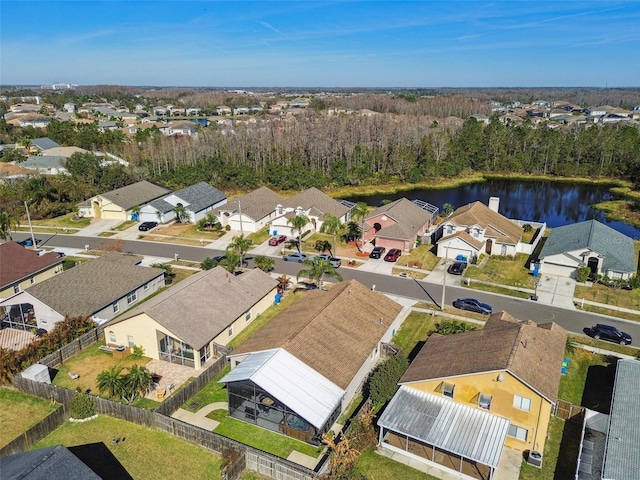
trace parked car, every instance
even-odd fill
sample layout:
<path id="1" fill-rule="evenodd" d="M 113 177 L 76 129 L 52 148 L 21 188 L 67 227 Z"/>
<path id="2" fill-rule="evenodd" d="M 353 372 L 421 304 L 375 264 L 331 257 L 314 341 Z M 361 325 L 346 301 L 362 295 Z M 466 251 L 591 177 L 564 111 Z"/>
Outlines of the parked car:
<path id="1" fill-rule="evenodd" d="M 467 266 L 466 262 L 458 261 L 450 265 L 447 270 L 449 274 L 458 275 L 463 275 L 464 271 L 465 270 Z"/>
<path id="2" fill-rule="evenodd" d="M 148 231 L 158 226 L 158 222 L 152 221 L 142 222 L 138 227 L 139 231 Z"/>
<path id="3" fill-rule="evenodd" d="M 384 258 L 384 261 L 391 262 L 396 262 L 400 257 L 402 253 L 400 249 L 397 249 L 393 248 L 388 251 Z"/>
<path id="4" fill-rule="evenodd" d="M 599 339 L 611 341 L 622 345 L 631 344 L 633 338 L 627 333 L 623 332 L 619 330 L 615 327 L 610 325 L 602 324 L 596 324 L 591 327 L 591 334 L 594 339 Z"/>
<path id="5" fill-rule="evenodd" d="M 294 292 L 300 290 L 307 290 L 305 291 L 318 289 L 318 286 L 314 283 L 301 282 L 296 284 L 295 284 L 292 289 Z"/>
<path id="6" fill-rule="evenodd" d="M 300 253 L 292 253 L 283 256 L 283 260 L 285 261 L 289 261 L 301 263 L 305 262 L 308 258 L 306 254 Z"/>
<path id="7" fill-rule="evenodd" d="M 377 246 L 369 253 L 369 258 L 376 259 L 380 259 L 386 251 L 385 247 Z"/>
<path id="8" fill-rule="evenodd" d="M 462 310 L 466 310 L 488 315 L 492 313 L 492 308 L 491 306 L 476 299 L 470 298 L 465 298 L 461 299 L 458 299 L 453 302 L 453 306 Z"/>
<path id="9" fill-rule="evenodd" d="M 270 238 L 268 244 L 271 246 L 276 246 L 286 241 L 287 239 L 288 238 L 284 235 L 278 235 Z"/>
<path id="10" fill-rule="evenodd" d="M 333 257 L 328 254 L 321 254 L 317 256 L 330 262 L 331 265 L 335 268 L 337 268 L 341 266 L 341 259 L 337 258 L 338 257 Z"/>

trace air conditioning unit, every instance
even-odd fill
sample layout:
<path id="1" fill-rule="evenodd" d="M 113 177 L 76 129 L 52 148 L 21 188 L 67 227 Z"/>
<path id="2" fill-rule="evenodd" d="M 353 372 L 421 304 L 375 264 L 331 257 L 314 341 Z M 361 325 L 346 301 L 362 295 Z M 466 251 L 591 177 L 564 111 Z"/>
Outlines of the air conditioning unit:
<path id="1" fill-rule="evenodd" d="M 540 468 L 541 468 L 542 464 L 543 454 L 537 451 L 532 450 L 528 452 L 527 462 L 531 465 Z"/>

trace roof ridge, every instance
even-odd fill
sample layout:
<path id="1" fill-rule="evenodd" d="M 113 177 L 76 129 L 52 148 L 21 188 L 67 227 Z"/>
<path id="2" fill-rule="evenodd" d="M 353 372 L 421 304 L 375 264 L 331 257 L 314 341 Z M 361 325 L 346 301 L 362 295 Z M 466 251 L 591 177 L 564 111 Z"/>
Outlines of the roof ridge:
<path id="1" fill-rule="evenodd" d="M 513 362 L 518 350 L 523 334 L 523 324 L 518 322 L 518 332 L 515 338 L 514 343 L 510 352 L 509 357 L 507 363 L 507 369 L 511 369 Z"/>

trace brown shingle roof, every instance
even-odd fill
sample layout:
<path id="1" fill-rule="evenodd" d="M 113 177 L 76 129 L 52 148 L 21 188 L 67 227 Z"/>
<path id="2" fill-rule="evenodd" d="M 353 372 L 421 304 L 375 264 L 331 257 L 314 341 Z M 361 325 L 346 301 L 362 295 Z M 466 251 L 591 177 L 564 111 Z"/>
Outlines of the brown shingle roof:
<path id="1" fill-rule="evenodd" d="M 348 207 L 333 199 L 315 187 L 312 187 L 288 199 L 284 200 L 283 206 L 290 208 L 294 208 L 301 207 L 306 210 L 313 207 L 324 214 L 330 214 L 340 218 L 348 212 Z"/>
<path id="2" fill-rule="evenodd" d="M 349 384 L 401 310 L 401 306 L 381 293 L 374 292 L 355 280 L 338 283 L 327 291 L 318 290 L 306 292 L 291 305 L 240 347 L 232 354 L 255 352 L 276 348 L 283 348 L 290 353 L 340 387 L 345 390 Z"/>
<path id="3" fill-rule="evenodd" d="M 147 181 L 142 181 L 107 192 L 101 195 L 103 197 L 109 200 L 123 209 L 128 210 L 135 206 L 142 205 L 155 199 L 170 193 L 170 190 L 166 188 Z"/>
<path id="4" fill-rule="evenodd" d="M 0 245 L 0 290 L 9 285 L 48 269 L 57 264 L 61 264 L 64 261 L 56 253 L 50 252 L 40 255 L 38 251 L 25 248 L 15 242 L 7 242 Z"/>
<path id="5" fill-rule="evenodd" d="M 85 316 L 93 314 L 148 282 L 164 274 L 164 270 L 157 268 L 137 266 L 140 261 L 139 257 L 112 252 L 99 258 L 87 261 L 43 282 L 29 287 L 26 292 L 44 303 L 63 316 Z"/>
<path id="6" fill-rule="evenodd" d="M 518 243 L 522 236 L 522 229 L 517 225 L 502 215 L 492 210 L 481 202 L 477 201 L 466 205 L 457 209 L 447 220 L 459 226 L 467 226 L 478 225 L 487 230 L 484 236 L 496 237 L 500 242 Z"/>
<path id="7" fill-rule="evenodd" d="M 418 233 L 432 218 L 431 214 L 406 198 L 401 198 L 395 201 L 377 208 L 373 213 L 368 216 L 367 220 L 380 215 L 385 214 L 397 223 L 383 228 L 378 232 L 379 236 L 402 239 L 406 240 L 414 238 Z"/>
<path id="8" fill-rule="evenodd" d="M 497 312 L 490 316 L 483 329 L 469 332 L 446 336 L 435 334 L 430 337 L 411 364 L 399 383 L 403 384 L 435 379 L 497 371 L 508 371 L 551 402 L 556 402 L 567 335 L 563 328 L 554 323 L 538 325 L 531 321 L 522 322 L 505 312 Z"/>
<path id="9" fill-rule="evenodd" d="M 182 281 L 176 285 L 147 301 L 120 319 L 114 320 L 111 324 L 123 321 L 140 314 L 145 313 L 189 345 L 198 350 L 208 343 L 273 290 L 279 282 L 260 269 L 254 269 L 239 276 L 234 276 L 221 267 L 217 267 L 211 270 L 200 272 Z"/>
<path id="10" fill-rule="evenodd" d="M 223 207 L 223 210 L 230 210 L 237 211 L 241 208 L 243 214 L 255 220 L 259 220 L 273 212 L 278 204 L 283 204 L 285 200 L 282 196 L 266 187 L 262 187 L 234 200 L 229 200 L 227 204 Z"/>

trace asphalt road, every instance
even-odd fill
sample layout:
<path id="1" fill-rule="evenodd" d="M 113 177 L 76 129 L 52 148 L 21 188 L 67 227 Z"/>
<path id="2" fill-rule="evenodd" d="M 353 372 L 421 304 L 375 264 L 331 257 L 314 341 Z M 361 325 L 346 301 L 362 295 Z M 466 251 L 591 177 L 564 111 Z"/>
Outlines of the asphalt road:
<path id="1" fill-rule="evenodd" d="M 494 311 L 504 310 L 519 319 L 530 319 L 537 323 L 543 323 L 553 321 L 574 333 L 585 334 L 587 329 L 595 323 L 604 323 L 612 325 L 632 335 L 634 347 L 640 345 L 640 323 L 601 316 L 577 310 L 570 310 L 537 303 L 530 300 L 477 291 L 451 286 L 446 286 L 445 304 L 450 306 L 455 299 L 472 296 L 491 305 Z M 376 291 L 412 298 L 440 305 L 442 297 L 442 285 L 406 278 L 395 277 L 341 267 L 339 271 L 345 280 L 355 279 L 368 286 L 376 285 Z M 225 252 L 200 247 L 130 240 L 124 240 L 124 251 L 141 255 L 171 258 L 177 253 L 180 259 L 198 262 Z M 109 238 L 51 234 L 35 234 L 36 239 L 41 241 L 40 246 L 76 248 L 100 249 L 109 242 Z M 276 257 L 275 271 L 294 277 L 303 266 L 297 263 L 285 262 Z M 14 240 L 19 241 L 30 237 L 28 233 L 13 233 Z"/>

